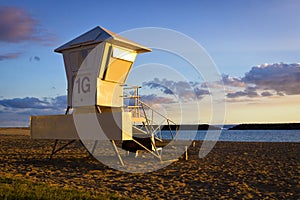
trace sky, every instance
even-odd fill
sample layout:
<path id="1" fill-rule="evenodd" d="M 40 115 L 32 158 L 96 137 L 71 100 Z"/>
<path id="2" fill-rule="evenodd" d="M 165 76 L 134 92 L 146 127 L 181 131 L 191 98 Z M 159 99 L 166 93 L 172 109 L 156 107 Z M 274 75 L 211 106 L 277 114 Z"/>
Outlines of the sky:
<path id="1" fill-rule="evenodd" d="M 227 104 L 223 122 L 227 124 L 250 123 L 300 122 L 300 11 L 300 1 L 294 0 L 267 0 L 263 1 L 255 0 L 235 0 L 219 1 L 215 0 L 185 1 L 150 1 L 146 2 L 138 1 L 38 1 L 30 0 L 18 1 L 0 1 L 0 126 L 29 126 L 29 115 L 40 115 L 63 114 L 66 107 L 66 95 L 67 83 L 62 56 L 53 50 L 58 47 L 85 32 L 97 26 L 101 26 L 117 33 L 137 28 L 150 27 L 157 27 L 170 29 L 185 34 L 203 47 L 217 67 L 222 80 L 211 87 L 217 88 L 221 86 L 225 86 L 225 95 L 222 101 Z M 129 77 L 131 82 L 142 85 L 145 92 L 143 96 L 146 102 L 154 104 L 162 104 L 164 109 L 169 109 L 169 113 L 175 113 L 180 101 L 184 110 L 193 111 L 192 104 L 199 101 L 202 107 L 200 120 L 187 117 L 181 123 L 210 123 L 209 103 L 210 92 L 201 78 L 191 76 L 189 87 L 184 86 L 188 83 L 167 75 L 168 72 L 157 74 L 150 72 L 140 71 L 133 67 L 136 71 Z M 183 69 L 191 74 L 186 63 L 182 61 L 175 62 L 176 58 L 161 52 L 154 51 L 148 54 L 138 56 L 136 64 L 141 65 L 152 61 L 170 67 Z"/>

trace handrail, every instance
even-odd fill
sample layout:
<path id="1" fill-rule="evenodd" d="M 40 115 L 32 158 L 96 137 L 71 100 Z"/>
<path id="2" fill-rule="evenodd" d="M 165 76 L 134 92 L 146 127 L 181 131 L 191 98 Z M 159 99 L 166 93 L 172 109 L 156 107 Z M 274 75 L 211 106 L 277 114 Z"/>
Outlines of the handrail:
<path id="1" fill-rule="evenodd" d="M 177 127 L 175 131 L 175 137 L 171 128 L 171 124 L 175 125 L 176 127 L 176 123 L 159 112 L 152 108 L 152 107 L 141 100 L 139 95 L 138 94 L 138 89 L 142 87 L 138 86 L 132 86 L 129 88 L 123 88 L 126 89 L 134 89 L 134 94 L 129 93 L 124 91 L 124 93 L 123 98 L 126 99 L 130 98 L 134 99 L 134 106 L 127 106 L 128 109 L 132 109 L 138 116 L 141 116 L 145 118 L 145 123 L 143 123 L 143 127 L 145 128 L 145 132 L 146 132 L 151 135 L 152 135 L 156 136 L 154 137 L 161 140 L 163 138 L 159 138 L 158 132 L 159 134 L 160 132 L 160 137 L 162 137 L 161 132 L 161 128 L 164 124 L 165 125 L 169 126 L 169 130 L 171 135 L 173 139 L 176 137 L 178 128 L 177 130 Z M 154 114 L 159 116 L 163 119 L 160 123 L 155 123 L 154 118 Z M 149 118 L 149 114 L 145 113 L 147 108 L 151 113 L 151 118 Z M 154 128 L 153 125 L 158 126 Z M 167 123 L 167 124 L 164 123 L 168 122 Z"/>
<path id="2" fill-rule="evenodd" d="M 176 125 L 176 123 L 171 120 L 160 113 L 152 108 L 152 107 L 140 100 L 138 100 L 141 104 L 147 107 L 152 111 L 164 118 L 166 120 L 167 120 L 173 124 Z"/>

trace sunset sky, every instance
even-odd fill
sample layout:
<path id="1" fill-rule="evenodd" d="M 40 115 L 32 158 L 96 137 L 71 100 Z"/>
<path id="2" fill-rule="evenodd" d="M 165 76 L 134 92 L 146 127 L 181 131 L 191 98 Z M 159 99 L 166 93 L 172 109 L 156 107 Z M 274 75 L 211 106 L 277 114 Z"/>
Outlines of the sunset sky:
<path id="1" fill-rule="evenodd" d="M 66 107 L 66 77 L 64 69 L 62 56 L 54 52 L 54 49 L 83 33 L 97 26 L 102 26 L 117 33 L 136 28 L 149 27 L 158 27 L 170 29 L 180 32 L 191 38 L 202 46 L 213 60 L 219 70 L 222 81 L 215 83 L 214 88 L 224 84 L 225 90 L 226 114 L 224 119 L 226 124 L 258 122 L 262 123 L 275 122 L 300 122 L 300 0 L 273 0 L 219 1 L 215 0 L 199 1 L 151 1 L 147 2 L 137 1 L 37 1 L 33 0 L 19 1 L 0 1 L 0 126 L 29 126 L 29 115 L 63 114 Z M 201 78 L 191 76 L 188 81 L 194 86 L 190 88 L 185 87 L 186 83 L 174 77 L 163 71 L 156 73 L 141 71 L 136 66 L 135 71 L 129 78 L 130 83 L 141 84 L 145 90 L 144 97 L 147 102 L 158 102 L 165 105 L 165 109 L 170 109 L 172 113 L 176 113 L 176 105 L 172 94 L 176 93 L 179 100 L 185 104 L 184 109 L 194 111 L 188 104 L 199 101 L 202 105 L 200 123 L 210 123 L 210 115 L 207 109 L 210 94 Z M 139 55 L 135 66 L 155 62 L 193 74 L 183 61 L 177 61 L 169 55 L 155 51 L 144 55 Z M 191 117 L 183 120 L 182 123 L 198 123 Z M 195 93 L 194 97 L 190 96 L 191 92 Z"/>

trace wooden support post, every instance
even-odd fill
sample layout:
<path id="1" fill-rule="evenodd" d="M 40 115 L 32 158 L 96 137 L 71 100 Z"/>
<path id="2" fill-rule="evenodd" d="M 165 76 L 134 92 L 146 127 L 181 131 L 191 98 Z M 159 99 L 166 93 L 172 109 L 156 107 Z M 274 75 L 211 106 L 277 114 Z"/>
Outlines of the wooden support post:
<path id="1" fill-rule="evenodd" d="M 188 160 L 188 148 L 189 147 L 185 146 L 185 160 Z"/>
<path id="2" fill-rule="evenodd" d="M 125 166 L 121 157 L 118 150 L 114 140 L 110 141 L 112 142 L 115 152 L 119 160 L 121 165 L 124 166 Z"/>
<path id="3" fill-rule="evenodd" d="M 52 149 L 52 152 L 50 156 L 50 161 L 55 153 L 55 149 L 57 145 L 58 141 L 58 139 L 56 139 L 54 145 Z"/>
<path id="4" fill-rule="evenodd" d="M 50 161 L 52 159 L 53 155 L 60 151 L 69 145 L 75 142 L 77 140 L 72 140 L 69 142 L 60 147 L 61 148 L 56 149 L 56 147 L 58 143 L 58 139 L 54 141 L 56 142 L 55 143 L 53 147 L 52 152 L 50 156 Z"/>
<path id="5" fill-rule="evenodd" d="M 96 151 L 96 147 L 98 144 L 98 140 L 96 140 L 93 145 L 91 152 L 91 154 L 94 154 L 95 149 Z"/>

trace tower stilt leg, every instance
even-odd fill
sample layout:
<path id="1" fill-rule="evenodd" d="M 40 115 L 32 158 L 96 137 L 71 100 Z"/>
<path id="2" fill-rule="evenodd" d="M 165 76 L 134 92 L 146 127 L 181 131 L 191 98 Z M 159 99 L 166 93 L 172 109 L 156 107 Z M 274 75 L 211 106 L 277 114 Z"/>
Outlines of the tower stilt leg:
<path id="1" fill-rule="evenodd" d="M 112 142 L 115 152 L 119 160 L 121 165 L 124 166 L 125 166 L 121 157 L 121 155 L 120 155 L 114 140 L 110 141 Z"/>

